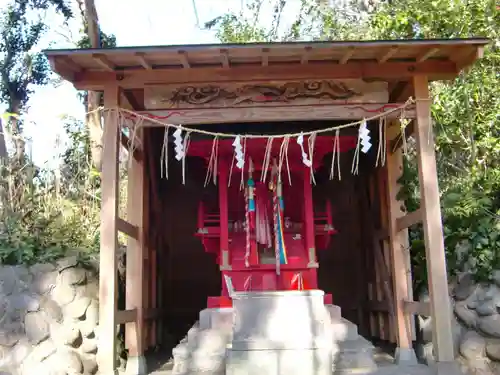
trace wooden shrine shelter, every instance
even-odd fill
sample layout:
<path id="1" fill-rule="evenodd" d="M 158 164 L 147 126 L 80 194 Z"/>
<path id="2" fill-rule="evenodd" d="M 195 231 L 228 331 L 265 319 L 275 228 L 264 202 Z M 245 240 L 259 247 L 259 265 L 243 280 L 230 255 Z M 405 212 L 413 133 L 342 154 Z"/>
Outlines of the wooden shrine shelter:
<path id="1" fill-rule="evenodd" d="M 99 369 L 104 374 L 115 373 L 117 325 L 124 324 L 129 357 L 142 357 L 147 349 L 162 343 L 166 330 L 173 329 L 169 321 L 202 309 L 208 290 L 202 290 L 218 272 L 193 235 L 196 223 L 196 202 L 204 192 L 194 182 L 199 165 L 188 161 L 187 170 L 181 172 L 181 163 L 163 154 L 164 126 L 180 123 L 185 129 L 207 129 L 221 133 L 294 133 L 384 117 L 384 122 L 368 121 L 370 132 L 382 147 L 384 163 L 376 162 L 377 141 L 369 153 L 359 156 L 359 173 L 350 174 L 352 151 L 346 164 L 341 162 L 342 178 L 328 181 L 329 163 L 323 172 L 319 171 L 312 195 L 322 195 L 331 201 L 334 227 L 338 230 L 327 251 L 318 256 L 320 288 L 332 294 L 334 303 L 339 304 L 359 326 L 363 336 L 395 343 L 401 352 L 411 351 L 415 333 L 412 318 L 415 314 L 430 314 L 433 318 L 433 336 L 438 364 L 444 366 L 454 360 L 451 318 L 430 105 L 428 82 L 452 79 L 480 58 L 487 39 L 462 39 L 458 40 L 418 40 L 315 42 L 225 45 L 198 45 L 45 51 L 53 70 L 80 90 L 103 92 L 104 117 L 100 267 Z M 430 297 L 430 304 L 413 301 L 407 228 L 419 223 L 423 224 Z M 406 137 L 416 138 L 421 200 L 421 208 L 407 213 L 397 196 Z M 118 231 L 128 236 L 126 267 L 126 305 L 119 308 L 117 271 Z M 119 155 L 121 146 L 129 150 L 127 205 L 126 219 L 119 216 Z M 135 116 L 136 128 L 125 128 L 122 122 Z M 171 166 L 168 180 L 163 176 L 164 160 Z M 345 134 L 358 134 L 346 127 Z M 401 127 L 400 118 L 410 121 Z"/>

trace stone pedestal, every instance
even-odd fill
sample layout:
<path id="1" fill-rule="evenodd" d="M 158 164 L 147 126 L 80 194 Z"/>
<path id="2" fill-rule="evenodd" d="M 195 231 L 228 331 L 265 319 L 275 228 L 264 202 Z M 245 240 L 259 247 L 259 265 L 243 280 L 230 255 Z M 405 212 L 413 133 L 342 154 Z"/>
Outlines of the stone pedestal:
<path id="1" fill-rule="evenodd" d="M 330 375 L 332 367 L 332 331 L 330 314 L 323 304 L 324 292 L 317 290 L 312 291 L 286 291 L 238 293 L 233 299 L 234 324 L 232 341 L 227 354 L 226 375 L 283 375 L 301 375 L 305 374 Z"/>

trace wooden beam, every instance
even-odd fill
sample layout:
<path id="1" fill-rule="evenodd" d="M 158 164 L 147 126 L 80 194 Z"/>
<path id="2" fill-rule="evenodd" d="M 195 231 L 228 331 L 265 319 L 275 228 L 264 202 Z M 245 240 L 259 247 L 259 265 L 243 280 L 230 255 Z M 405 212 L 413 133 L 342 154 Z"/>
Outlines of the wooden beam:
<path id="1" fill-rule="evenodd" d="M 221 62 L 222 66 L 224 69 L 228 69 L 230 67 L 230 63 L 228 53 L 228 51 L 224 49 L 221 49 L 220 52 Z"/>
<path id="2" fill-rule="evenodd" d="M 363 105 L 353 104 L 351 105 L 298 106 L 270 107 L 248 107 L 226 108 L 222 110 L 219 108 L 195 109 L 169 110 L 156 110 L 140 112 L 146 116 L 160 116 L 166 118 L 172 123 L 193 124 L 229 123 L 240 122 L 283 121 L 288 119 L 297 121 L 318 120 L 359 120 L 359 118 L 369 117 L 379 110 L 383 113 L 383 108 L 390 108 L 390 106 L 378 104 L 367 104 Z M 398 118 L 400 114 L 398 111 L 387 114 L 387 118 Z M 407 117 L 410 118 L 414 115 L 414 110 L 410 108 L 405 111 Z M 160 124 L 146 121 L 142 126 L 164 126 Z M 393 104 L 397 107 L 399 104 Z"/>
<path id="3" fill-rule="evenodd" d="M 388 149 L 386 157 L 386 164 L 385 168 L 387 185 L 386 192 L 388 205 L 389 243 L 391 258 L 393 288 L 395 311 L 395 320 L 397 343 L 399 349 L 406 352 L 412 350 L 412 326 L 410 316 L 405 314 L 403 301 L 410 299 L 410 294 L 411 282 L 408 277 L 411 273 L 409 258 L 409 254 L 407 250 L 408 235 L 407 231 L 398 230 L 397 225 L 397 221 L 403 214 L 401 207 L 402 203 L 397 198 L 400 189 L 399 180 L 401 176 L 403 167 L 403 158 L 401 150 L 395 153 L 390 153 Z"/>
<path id="4" fill-rule="evenodd" d="M 399 49 L 399 47 L 397 46 L 392 46 L 379 57 L 378 60 L 379 63 L 383 63 L 387 62 L 390 58 L 396 54 Z"/>
<path id="5" fill-rule="evenodd" d="M 152 66 L 146 59 L 146 53 L 138 52 L 135 55 L 137 58 L 139 62 L 143 67 L 144 69 L 148 70 L 152 70 Z"/>
<path id="6" fill-rule="evenodd" d="M 413 86 L 411 82 L 409 81 L 400 81 L 391 89 L 389 97 L 389 101 L 390 103 L 395 102 L 405 102 L 411 97 L 409 96 L 413 96 Z"/>
<path id="7" fill-rule="evenodd" d="M 156 69 L 150 71 L 142 69 L 107 72 L 86 71 L 75 73 L 75 79 L 74 84 L 76 88 L 88 90 L 101 90 L 106 83 L 117 82 L 124 88 L 142 88 L 150 85 L 199 83 L 222 82 L 233 82 L 250 81 L 326 79 L 356 79 L 405 80 L 419 74 L 430 74 L 435 78 L 454 78 L 458 74 L 455 62 L 447 61 L 428 60 L 421 63 L 401 62 L 389 62 L 381 64 L 374 62 L 365 62 L 355 61 L 341 65 L 336 65 L 331 62 L 310 62 L 306 65 L 296 64 L 274 64 L 266 66 L 257 65 L 249 66 L 231 66 L 231 68 L 212 67 L 185 69 L 180 68 Z"/>
<path id="8" fill-rule="evenodd" d="M 144 104 L 144 93 L 142 92 L 142 104 L 136 97 L 136 93 L 139 90 L 127 90 L 123 90 L 123 95 L 131 107 L 133 111 L 140 111 L 145 109 Z M 143 91 L 142 89 L 138 89 L 141 91 Z"/>
<path id="9" fill-rule="evenodd" d="M 133 309 L 122 310 L 118 310 L 117 312 L 116 319 L 116 324 L 124 324 L 134 322 L 137 320 L 137 309 L 133 308 Z M 126 339 L 128 335 L 126 333 Z"/>
<path id="10" fill-rule="evenodd" d="M 134 319 L 130 320 L 125 327 L 125 334 L 126 346 L 129 350 L 129 355 L 135 357 L 144 355 L 144 322 L 145 318 L 144 293 L 145 278 L 143 265 L 145 254 L 145 248 L 143 232 L 144 200 L 143 186 L 144 170 L 144 164 L 134 159 L 129 163 L 128 174 L 127 199 L 127 216 L 130 221 L 130 229 L 136 229 L 136 236 L 129 236 L 127 241 L 126 288 L 126 308 L 136 312 Z M 140 139 L 142 139 L 142 130 L 139 130 L 136 135 Z"/>
<path id="11" fill-rule="evenodd" d="M 137 240 L 139 235 L 138 232 L 138 227 L 120 218 L 117 218 L 117 228 L 120 232 L 125 234 L 130 237 Z"/>
<path id="12" fill-rule="evenodd" d="M 262 51 L 262 60 L 261 62 L 262 66 L 268 66 L 269 64 L 269 50 L 268 48 L 264 48 Z"/>
<path id="13" fill-rule="evenodd" d="M 355 52 L 355 48 L 350 46 L 344 54 L 339 61 L 339 64 L 343 64 L 342 65 L 347 63 L 349 59 L 353 56 Z"/>
<path id="14" fill-rule="evenodd" d="M 474 47 L 473 49 L 469 48 L 463 47 L 463 49 L 452 55 L 450 59 L 456 63 L 458 71 L 470 66 L 477 60 L 481 59 L 484 54 L 484 47 Z"/>
<path id="15" fill-rule="evenodd" d="M 184 68 L 188 69 L 192 67 L 191 66 L 188 57 L 187 52 L 186 52 L 182 50 L 178 52 L 179 59 L 183 67 Z"/>
<path id="16" fill-rule="evenodd" d="M 134 145 L 133 156 L 137 161 L 142 161 L 143 159 L 143 153 L 140 145 Z M 120 140 L 123 147 L 129 152 L 130 152 L 130 146 L 129 148 L 130 142 L 129 137 L 122 133 L 120 137 Z"/>
<path id="17" fill-rule="evenodd" d="M 430 305 L 428 302 L 414 301 L 404 301 L 404 307 L 405 313 L 411 315 L 415 315 L 430 316 Z"/>
<path id="18" fill-rule="evenodd" d="M 426 50 L 416 57 L 416 62 L 422 62 L 428 59 L 436 54 L 440 51 L 440 48 L 436 48 L 438 47 L 434 48 L 430 48 Z"/>
<path id="19" fill-rule="evenodd" d="M 398 231 L 401 231 L 421 222 L 422 222 L 422 212 L 420 209 L 416 209 L 418 210 L 405 214 L 407 215 L 400 217 L 396 219 L 396 227 Z"/>
<path id="20" fill-rule="evenodd" d="M 432 124 L 428 80 L 426 76 L 416 76 L 413 81 L 415 88 L 417 115 L 417 152 L 418 168 L 421 198 L 421 208 L 423 215 L 423 223 L 429 290 L 433 328 L 433 339 L 437 362 L 454 362 L 454 352 L 452 324 L 452 312 L 450 304 L 446 266 L 446 262 L 440 205 L 440 200 Z"/>
<path id="21" fill-rule="evenodd" d="M 110 110 L 105 113 L 103 140 L 103 155 L 101 179 L 101 194 L 102 198 L 101 209 L 100 249 L 99 296 L 99 339 L 98 363 L 100 372 L 112 374 L 115 370 L 116 364 L 116 319 L 118 292 L 117 275 L 117 242 L 118 196 L 119 192 L 118 187 L 119 176 L 118 171 L 118 159 L 119 155 L 118 136 L 119 127 L 117 111 Z M 104 91 L 104 105 L 108 108 L 119 108 L 120 88 L 116 85 L 108 85 Z"/>
<path id="22" fill-rule="evenodd" d="M 310 53 L 311 55 L 312 47 L 308 46 L 309 47 L 305 47 L 301 57 L 301 64 L 308 64 L 309 58 Z"/>
<path id="23" fill-rule="evenodd" d="M 102 67 L 108 71 L 113 72 L 115 71 L 116 67 L 108 58 L 106 55 L 102 54 L 93 54 L 93 59 Z"/>

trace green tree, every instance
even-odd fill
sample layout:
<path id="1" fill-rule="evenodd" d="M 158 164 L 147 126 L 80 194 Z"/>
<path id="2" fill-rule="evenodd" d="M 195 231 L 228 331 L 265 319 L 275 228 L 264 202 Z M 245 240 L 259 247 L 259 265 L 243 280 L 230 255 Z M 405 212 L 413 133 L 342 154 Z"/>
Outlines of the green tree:
<path id="1" fill-rule="evenodd" d="M 42 85 L 48 82 L 50 71 L 47 60 L 42 54 L 32 52 L 44 34 L 48 30 L 42 13 L 52 7 L 67 20 L 72 16 L 71 8 L 65 0 L 14 0 L 9 3 L 0 19 L 0 99 L 7 107 L 7 112 L 11 113 L 9 126 L 14 138 L 16 149 L 16 159 L 21 160 L 24 155 L 24 143 L 21 136 L 22 130 L 22 124 L 18 117 L 25 108 L 34 85 Z"/>

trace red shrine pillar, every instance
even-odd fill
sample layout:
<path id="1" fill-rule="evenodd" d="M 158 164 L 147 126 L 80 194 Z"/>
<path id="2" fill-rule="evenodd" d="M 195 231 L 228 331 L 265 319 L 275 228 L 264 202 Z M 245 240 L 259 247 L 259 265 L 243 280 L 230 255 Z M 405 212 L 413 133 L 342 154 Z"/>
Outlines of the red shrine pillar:
<path id="1" fill-rule="evenodd" d="M 228 226 L 229 222 L 228 213 L 228 166 L 224 163 L 220 163 L 218 169 L 219 167 L 219 199 L 220 221 L 220 270 L 231 270 L 229 255 L 229 231 Z"/>
<path id="2" fill-rule="evenodd" d="M 304 216 L 304 240 L 305 246 L 308 252 L 308 268 L 317 268 L 318 266 L 316 256 L 315 239 L 314 216 L 313 200 L 311 180 L 311 168 L 304 168 L 303 188 L 304 200 L 303 212 Z"/>

